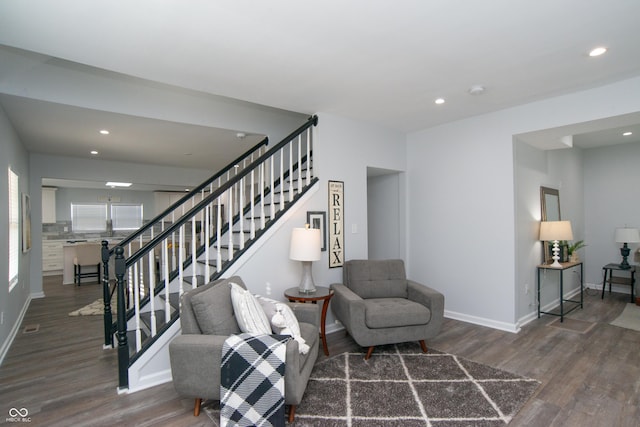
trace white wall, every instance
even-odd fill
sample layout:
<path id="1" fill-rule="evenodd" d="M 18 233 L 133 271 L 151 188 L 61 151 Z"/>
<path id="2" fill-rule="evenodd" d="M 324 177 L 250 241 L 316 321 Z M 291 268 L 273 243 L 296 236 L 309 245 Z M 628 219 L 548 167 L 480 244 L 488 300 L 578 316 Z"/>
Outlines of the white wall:
<path id="1" fill-rule="evenodd" d="M 444 293 L 446 316 L 471 320 L 475 318 L 491 319 L 496 327 L 508 328 L 514 317 L 514 255 L 513 251 L 514 225 L 513 174 L 511 136 L 498 119 L 488 123 L 486 117 L 467 120 L 413 134 L 408 137 L 409 219 L 410 238 L 408 251 L 412 267 L 410 274 L 412 278 Z"/>
<path id="2" fill-rule="evenodd" d="M 19 259 L 19 274 L 18 283 L 9 293 L 8 286 L 8 212 L 6 208 L 8 201 L 8 168 L 10 167 L 19 177 L 19 192 L 29 194 L 29 172 L 28 153 L 18 138 L 3 109 L 0 106 L 0 149 L 2 153 L 0 157 L 0 205 L 4 208 L 0 209 L 0 270 L 0 320 L 0 363 L 4 357 L 11 341 L 16 334 L 19 327 L 19 323 L 32 297 L 40 297 L 37 293 L 33 295 L 30 286 L 30 278 L 29 264 L 33 256 L 32 251 L 24 253 L 20 250 Z M 32 201 L 34 193 L 30 193 Z"/>
<path id="3" fill-rule="evenodd" d="M 585 186 L 585 224 L 587 232 L 586 237 L 586 278 L 589 284 L 602 284 L 602 267 L 608 262 L 621 262 L 620 245 L 614 241 L 614 229 L 625 226 L 640 228 L 640 192 L 638 188 L 640 181 L 640 142 L 614 146 L 588 149 L 584 154 Z M 632 250 L 629 262 L 634 263 L 634 251 L 638 248 L 638 244 L 629 244 Z"/>
<path id="4" fill-rule="evenodd" d="M 515 220 L 515 203 L 513 135 L 640 111 L 640 77 L 589 90 L 553 98 L 416 132 L 408 136 L 407 154 L 410 240 L 409 244 L 410 276 L 440 290 L 445 294 L 447 315 L 508 330 L 517 330 L 519 293 L 525 291 L 515 282 L 535 268 L 529 257 L 516 258 L 516 248 L 522 240 L 531 242 L 531 225 Z"/>

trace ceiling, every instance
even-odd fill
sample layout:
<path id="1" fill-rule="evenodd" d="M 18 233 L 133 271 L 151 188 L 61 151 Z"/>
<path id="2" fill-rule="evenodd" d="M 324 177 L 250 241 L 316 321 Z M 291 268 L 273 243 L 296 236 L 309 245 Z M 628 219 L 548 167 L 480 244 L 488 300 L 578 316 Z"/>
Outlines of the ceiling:
<path id="1" fill-rule="evenodd" d="M 463 0 L 406 0 L 392 3 L 381 0 L 302 2 L 295 0 L 257 2 L 245 0 L 205 1 L 150 0 L 126 1 L 21 0 L 0 2 L 0 48 L 18 49 L 73 63 L 99 75 L 105 71 L 206 94 L 221 96 L 304 114 L 322 112 L 375 123 L 407 133 L 449 122 L 571 92 L 591 88 L 640 75 L 640 3 L 636 0 L 603 1 L 599 0 L 497 0 L 478 2 Z M 0 94 L 0 103 L 30 151 L 68 155 L 92 145 L 106 159 L 165 164 L 168 160 L 153 153 L 170 153 L 175 166 L 199 167 L 222 151 L 235 153 L 261 139 L 262 135 L 249 135 L 242 141 L 236 137 L 238 130 L 195 126 L 43 101 L 29 96 L 28 87 L 23 94 Z M 577 128 L 558 129 L 535 135 L 522 135 L 524 141 L 570 136 L 574 146 L 587 147 L 640 140 L 640 117 L 627 117 L 623 123 L 615 119 Z M 108 146 L 94 129 L 107 123 L 114 129 Z M 591 59 L 587 53 L 596 46 L 606 46 L 608 53 Z M 472 95 L 467 91 L 476 84 L 485 87 L 482 95 Z M 635 133 L 630 137 L 619 136 L 631 126 Z M 206 157 L 193 154 L 204 149 L 212 150 Z M 446 99 L 443 105 L 433 103 L 438 96 Z"/>
<path id="2" fill-rule="evenodd" d="M 95 157 L 104 160 L 186 167 L 217 171 L 265 138 L 261 135 L 203 126 L 145 118 L 61 104 L 4 94 L 0 94 L 0 102 L 29 151 L 46 154 L 73 157 L 90 157 L 90 150 L 99 152 Z M 107 129 L 109 135 L 103 135 L 98 131 Z"/>

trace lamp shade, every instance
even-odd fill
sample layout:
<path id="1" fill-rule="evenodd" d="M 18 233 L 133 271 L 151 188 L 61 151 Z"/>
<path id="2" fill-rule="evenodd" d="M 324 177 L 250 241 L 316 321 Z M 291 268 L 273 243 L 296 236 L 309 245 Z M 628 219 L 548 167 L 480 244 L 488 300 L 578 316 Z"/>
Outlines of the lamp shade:
<path id="1" fill-rule="evenodd" d="M 617 228 L 615 231 L 615 241 L 618 243 L 636 243 L 640 242 L 640 231 L 636 228 L 628 228 Z"/>
<path id="2" fill-rule="evenodd" d="M 542 241 L 569 240 L 573 240 L 572 230 L 570 221 L 542 221 L 540 225 L 540 232 L 539 239 Z"/>
<path id="3" fill-rule="evenodd" d="M 291 235 L 290 250 L 289 259 L 299 261 L 316 261 L 321 259 L 321 236 L 320 229 L 304 228 L 294 228 Z"/>

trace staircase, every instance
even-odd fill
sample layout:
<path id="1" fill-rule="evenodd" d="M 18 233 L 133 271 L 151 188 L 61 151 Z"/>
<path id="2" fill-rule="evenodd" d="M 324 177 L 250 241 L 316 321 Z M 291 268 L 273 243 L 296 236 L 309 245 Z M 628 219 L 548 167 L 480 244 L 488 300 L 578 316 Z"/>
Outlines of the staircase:
<path id="1" fill-rule="evenodd" d="M 119 392 L 133 392 L 171 380 L 168 351 L 168 344 L 180 331 L 180 296 L 186 291 L 237 270 L 250 250 L 256 250 L 287 212 L 312 189 L 319 179 L 313 175 L 312 162 L 313 149 L 312 132 L 318 121 L 315 115 L 275 146 L 267 150 L 268 139 L 262 141 L 114 247 L 109 248 L 107 241 L 102 242 L 105 348 L 118 347 Z M 110 300 L 116 293 L 117 318 L 114 323 Z"/>

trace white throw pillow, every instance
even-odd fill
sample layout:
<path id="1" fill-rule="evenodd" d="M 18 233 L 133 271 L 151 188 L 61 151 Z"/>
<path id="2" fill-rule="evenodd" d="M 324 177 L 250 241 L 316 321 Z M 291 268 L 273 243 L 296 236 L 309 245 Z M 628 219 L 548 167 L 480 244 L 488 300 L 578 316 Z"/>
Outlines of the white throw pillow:
<path id="1" fill-rule="evenodd" d="M 235 283 L 230 282 L 232 303 L 237 322 L 239 327 L 242 332 L 256 334 L 271 334 L 271 325 L 260 304 L 252 294 Z"/>
<path id="2" fill-rule="evenodd" d="M 260 303 L 263 310 L 267 318 L 267 319 L 271 320 L 276 313 L 276 305 L 278 301 L 256 294 L 255 296 L 259 303 Z M 273 324 L 271 324 L 272 332 L 277 333 L 280 331 L 273 328 Z"/>
<path id="3" fill-rule="evenodd" d="M 298 342 L 300 354 L 307 354 L 309 347 L 301 334 L 299 324 L 297 319 L 291 308 L 287 304 L 268 298 L 259 295 L 255 295 L 261 305 L 267 317 L 271 322 L 271 327 L 274 333 L 282 335 L 290 335 Z"/>

